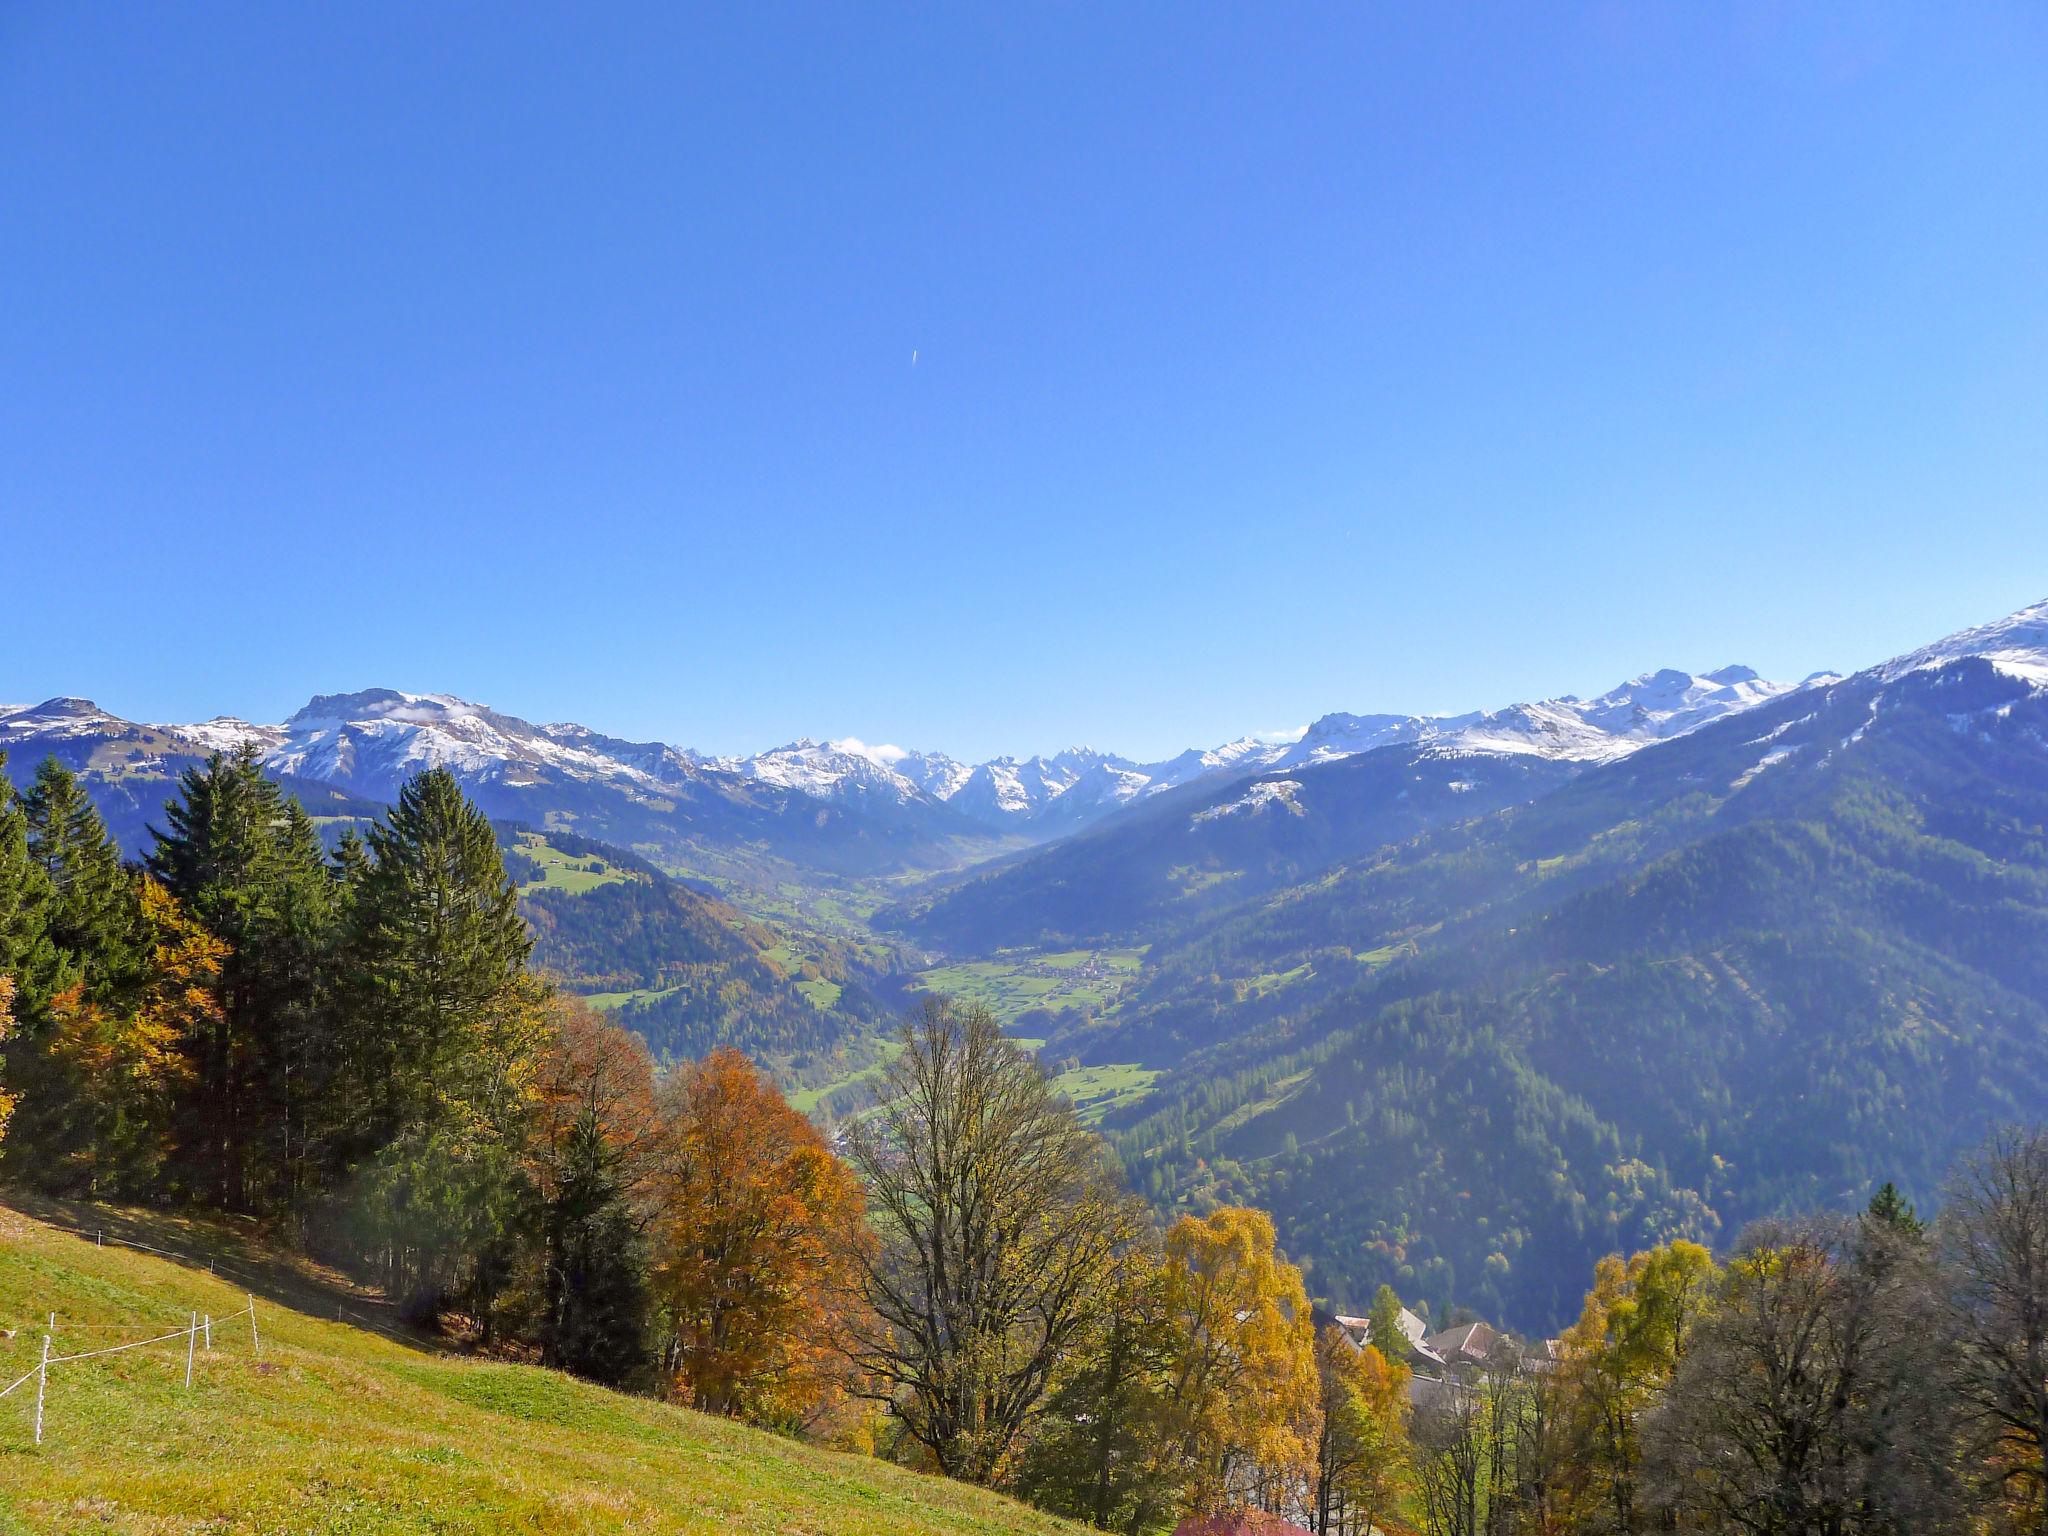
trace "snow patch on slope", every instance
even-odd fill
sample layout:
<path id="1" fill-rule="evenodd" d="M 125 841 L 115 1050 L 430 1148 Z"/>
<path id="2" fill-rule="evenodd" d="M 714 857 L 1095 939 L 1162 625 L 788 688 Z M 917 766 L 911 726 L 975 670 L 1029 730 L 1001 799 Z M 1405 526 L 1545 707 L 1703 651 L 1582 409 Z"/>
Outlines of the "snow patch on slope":
<path id="1" fill-rule="evenodd" d="M 1242 795 L 1233 801 L 1208 808 L 1193 815 L 1191 825 L 1216 821 L 1225 817 L 1249 814 L 1276 808 L 1298 816 L 1304 813 L 1296 797 L 1302 786 L 1299 781 L 1288 779 L 1275 781 L 1260 781 L 1250 785 Z"/>

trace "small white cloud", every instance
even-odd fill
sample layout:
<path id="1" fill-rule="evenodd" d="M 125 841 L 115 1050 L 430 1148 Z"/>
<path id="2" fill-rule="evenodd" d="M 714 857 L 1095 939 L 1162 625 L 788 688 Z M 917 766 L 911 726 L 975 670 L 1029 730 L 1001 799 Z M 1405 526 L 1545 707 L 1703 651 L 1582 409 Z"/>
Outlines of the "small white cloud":
<path id="1" fill-rule="evenodd" d="M 910 755 L 907 750 L 892 744 L 868 744 L 857 738 L 848 737 L 832 743 L 834 747 L 853 754 L 863 756 L 883 766 L 892 766 Z"/>
<path id="2" fill-rule="evenodd" d="M 1296 727 L 1263 731 L 1254 733 L 1254 739 L 1265 743 L 1281 745 L 1290 744 L 1300 741 L 1307 733 L 1309 727 L 1305 724 Z"/>

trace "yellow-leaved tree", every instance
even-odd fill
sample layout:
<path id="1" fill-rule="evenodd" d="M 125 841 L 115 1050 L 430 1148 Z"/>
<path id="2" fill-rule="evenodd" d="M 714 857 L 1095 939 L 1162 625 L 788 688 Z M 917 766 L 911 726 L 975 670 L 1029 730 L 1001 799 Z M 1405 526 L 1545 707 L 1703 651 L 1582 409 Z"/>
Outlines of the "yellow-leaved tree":
<path id="1" fill-rule="evenodd" d="M 1408 1433 L 1410 1368 L 1391 1362 L 1373 1344 L 1355 1345 L 1342 1328 L 1331 1324 L 1317 1336 L 1316 1352 L 1320 1389 L 1321 1421 L 1316 1441 L 1314 1500 L 1315 1530 L 1324 1531 L 1383 1529 L 1409 1485 L 1411 1468 Z"/>
<path id="2" fill-rule="evenodd" d="M 0 1047 L 4 1045 L 13 1033 L 12 1003 L 14 987 L 12 978 L 0 975 Z M 14 1096 L 7 1091 L 4 1085 L 0 1085 L 0 1139 L 4 1139 L 7 1122 L 11 1115 L 16 1101 Z"/>
<path id="3" fill-rule="evenodd" d="M 1622 1261 L 1618 1255 L 1600 1260 L 1579 1320 L 1562 1337 L 1562 1384 L 1574 1474 L 1564 1499 L 1589 1519 L 1604 1505 L 1606 1519 L 1618 1530 L 1634 1530 L 1638 1516 L 1641 1452 L 1638 1430 L 1642 1416 L 1674 1374 L 1713 1295 L 1720 1274 L 1706 1249 L 1695 1243 L 1679 1240 Z"/>
<path id="4" fill-rule="evenodd" d="M 1165 1421 L 1159 1447 L 1171 1464 L 1165 1483 L 1178 1488 L 1182 1513 L 1207 1514 L 1244 1506 L 1275 1509 L 1304 1497 L 1313 1476 L 1320 1407 L 1313 1325 L 1300 1271 L 1279 1254 L 1272 1218 L 1261 1210 L 1225 1207 L 1203 1218 L 1183 1216 L 1165 1238 L 1167 1325 L 1174 1350 L 1161 1406 Z"/>
<path id="5" fill-rule="evenodd" d="M 64 988 L 51 1000 L 49 1052 L 69 1090 L 72 1107 L 60 1149 L 68 1182 L 81 1193 L 99 1197 L 138 1195 L 150 1189 L 180 1136 L 203 1133 L 176 1123 L 177 1111 L 194 1076 L 194 1061 L 218 1023 L 217 984 L 229 949 L 156 879 L 144 876 L 136 895 L 147 962 L 134 989 L 95 996 L 81 980 Z"/>

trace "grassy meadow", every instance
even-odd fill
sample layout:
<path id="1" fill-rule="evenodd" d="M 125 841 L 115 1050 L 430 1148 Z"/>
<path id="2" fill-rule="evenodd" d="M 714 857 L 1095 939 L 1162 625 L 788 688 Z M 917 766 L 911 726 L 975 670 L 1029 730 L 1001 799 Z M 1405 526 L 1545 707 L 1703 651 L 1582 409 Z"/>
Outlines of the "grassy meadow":
<path id="1" fill-rule="evenodd" d="M 309 1266 L 280 1261 L 234 1230 L 140 1213 L 15 1199 L 0 1191 L 0 1387 L 36 1365 L 47 1315 L 54 1312 L 60 1355 L 183 1327 L 192 1311 L 227 1318 L 255 1292 L 260 1354 L 243 1318 L 215 1327 L 211 1351 L 198 1350 L 188 1391 L 183 1341 L 61 1367 L 50 1372 L 45 1444 L 33 1445 L 34 1381 L 0 1402 L 0 1536 L 91 1531 L 153 1536 L 399 1536 L 403 1533 L 787 1533 L 791 1536 L 1023 1536 L 1076 1530 L 1000 1497 L 861 1457 L 832 1453 L 678 1408 L 598 1388 L 535 1366 L 465 1359 L 382 1320 L 379 1300 Z M 186 1263 L 70 1235 L 51 1222 L 113 1233 L 198 1257 Z"/>

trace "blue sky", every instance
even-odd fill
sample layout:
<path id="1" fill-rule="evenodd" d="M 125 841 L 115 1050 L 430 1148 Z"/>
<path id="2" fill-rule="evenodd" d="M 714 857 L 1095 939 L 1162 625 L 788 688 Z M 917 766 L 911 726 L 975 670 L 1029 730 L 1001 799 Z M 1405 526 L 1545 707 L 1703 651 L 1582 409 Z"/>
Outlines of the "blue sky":
<path id="1" fill-rule="evenodd" d="M 2029 5 L 869 6 L 96 5 L 16 2 L 0 8 L 1 699 L 79 692 L 138 718 L 282 717 L 312 693 L 378 684 L 458 692 L 517 713 L 733 751 L 840 733 L 980 755 L 1084 742 L 1149 756 L 1343 709 L 1453 710 L 1604 687 L 1646 667 L 1746 661 L 1775 676 L 1857 666 L 2048 595 L 2048 11 Z"/>

